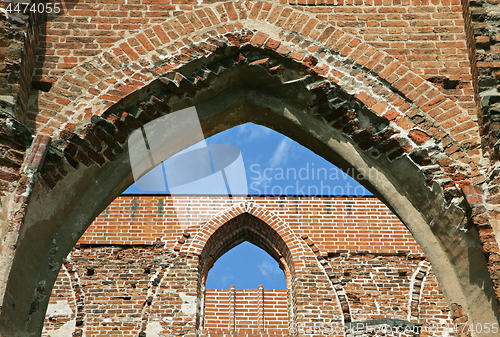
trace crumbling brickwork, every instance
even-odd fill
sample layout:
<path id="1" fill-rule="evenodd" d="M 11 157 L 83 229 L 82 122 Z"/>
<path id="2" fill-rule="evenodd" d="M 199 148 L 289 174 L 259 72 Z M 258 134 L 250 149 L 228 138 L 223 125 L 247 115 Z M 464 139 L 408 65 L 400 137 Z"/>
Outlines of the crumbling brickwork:
<path id="1" fill-rule="evenodd" d="M 35 11 L 6 12 L 0 12 L 0 28 L 1 46 L 0 61 L 2 65 L 0 69 L 0 107 L 2 115 L 5 114 L 15 118 L 24 124 L 27 124 L 27 109 L 32 88 L 33 81 L 32 77 L 35 65 L 38 45 L 38 40 L 40 25 L 42 21 L 42 13 Z M 42 2 L 38 0 L 31 2 L 36 6 Z"/>
<path id="2" fill-rule="evenodd" d="M 134 336 L 153 333 L 193 335 L 198 331 L 205 335 L 240 334 L 287 335 L 297 333 L 316 334 L 324 331 L 338 329 L 336 336 L 348 324 L 380 318 L 390 318 L 442 329 L 452 322 L 451 314 L 431 267 L 420 248 L 402 223 L 376 198 L 255 197 L 236 200 L 217 197 L 123 196 L 116 199 L 92 224 L 64 263 L 53 290 L 43 333 L 49 335 L 59 330 L 81 332 L 88 336 L 111 335 L 115 334 Z M 243 240 L 247 240 L 269 251 L 285 271 L 287 289 L 205 289 L 205 265 L 212 265 L 221 253 Z M 283 228 L 288 235 L 282 238 L 284 245 L 270 250 L 260 233 L 267 237 L 277 234 L 274 228 Z M 212 233 L 200 248 L 202 255 L 195 254 L 200 235 Z M 287 254 L 276 255 L 295 245 L 301 245 L 303 250 L 295 248 Z M 240 214 L 237 210 L 246 203 L 247 212 Z M 216 223 L 216 231 L 210 230 L 210 223 Z M 273 225 L 279 218 L 282 224 Z"/>
<path id="3" fill-rule="evenodd" d="M 499 322 L 500 264 L 498 241 L 500 230 L 499 148 L 497 40 L 497 3 L 493 1 L 445 0 L 271 0 L 267 1 L 115 0 L 96 2 L 88 0 L 61 2 L 59 14 L 31 12 L 25 16 L 7 12 L 9 2 L 2 2 L 0 61 L 1 104 L 0 199 L 1 204 L 0 333 L 12 336 L 39 336 L 51 290 L 67 255 L 90 224 L 132 181 L 128 143 L 131 134 L 151 121 L 188 107 L 196 107 L 205 138 L 246 122 L 263 125 L 288 136 L 344 170 L 370 174 L 357 178 L 403 221 L 429 261 L 452 310 L 456 321 Z M 308 268 L 330 267 L 318 260 L 317 253 L 346 250 L 342 235 L 358 234 L 334 232 L 325 239 L 313 233 L 300 233 L 297 242 L 306 242 L 315 261 L 294 261 L 288 251 L 289 277 Z M 202 256 L 201 246 L 217 247 L 204 236 L 192 238 L 178 230 L 178 242 L 173 244 L 174 254 L 182 254 L 186 242 L 197 240 L 192 253 Z M 324 290 L 329 293 L 337 291 L 340 303 L 330 317 L 345 316 L 347 296 L 333 282 Z M 302 304 L 296 302 L 291 321 L 306 319 L 299 314 Z M 147 246 L 157 241 L 158 227 L 152 227 Z M 404 245 L 388 242 L 395 257 Z M 105 245 L 119 244 L 120 238 L 113 234 Z M 65 267 L 71 280 L 79 274 L 69 266 Z M 289 284 L 299 287 L 306 272 Z M 361 239 L 356 244 L 366 250 L 381 248 L 364 245 Z M 202 323 L 198 321 L 184 328 L 190 331 Z M 77 293 L 74 302 L 84 301 L 81 293 Z M 217 221 L 207 227 L 215 232 Z M 200 283 L 189 279 L 190 287 Z M 214 235 L 225 241 L 222 232 Z M 329 279 L 316 280 L 328 285 Z"/>

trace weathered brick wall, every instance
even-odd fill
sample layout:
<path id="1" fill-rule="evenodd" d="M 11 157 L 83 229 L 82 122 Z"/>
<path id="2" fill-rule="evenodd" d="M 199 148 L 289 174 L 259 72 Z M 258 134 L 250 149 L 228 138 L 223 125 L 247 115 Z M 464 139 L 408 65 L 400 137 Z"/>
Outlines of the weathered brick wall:
<path id="1" fill-rule="evenodd" d="M 500 234 L 499 142 L 499 96 L 497 87 L 497 5 L 495 1 L 441 0 L 336 0 L 224 1 L 86 0 L 65 2 L 61 14 L 47 16 L 37 35 L 35 19 L 25 37 L 2 16 L 3 66 L 0 70 L 0 81 L 6 82 L 4 108 L 16 106 L 15 122 L 6 118 L 6 134 L 18 129 L 16 122 L 24 123 L 36 137 L 29 150 L 31 135 L 22 132 L 4 142 L 0 166 L 2 185 L 2 257 L 0 287 L 7 295 L 0 317 L 2 331 L 39 332 L 45 305 L 45 285 L 50 288 L 58 266 L 76 239 L 100 206 L 95 203 L 70 220 L 68 209 L 86 202 L 69 196 L 84 178 L 100 184 L 105 171 L 119 166 L 131 132 L 153 120 L 180 108 L 207 103 L 207 97 L 228 93 L 228 77 L 243 72 L 250 77 L 258 74 L 254 89 L 265 83 L 277 83 L 264 94 L 279 98 L 286 104 L 308 107 L 302 112 L 293 111 L 283 119 L 288 126 L 276 121 L 284 116 L 279 108 L 267 99 L 235 101 L 235 106 L 257 105 L 260 113 L 234 113 L 215 122 L 213 115 L 199 114 L 207 124 L 207 136 L 248 121 L 268 126 L 311 148 L 328 160 L 342 153 L 360 154 L 359 162 L 347 155 L 339 155 L 354 168 L 363 163 L 383 172 L 390 184 L 369 181 L 411 229 L 429 235 L 427 228 L 413 227 L 409 209 L 415 209 L 429 226 L 444 228 L 434 234 L 439 243 L 435 255 L 446 259 L 444 270 L 456 272 L 457 290 L 476 286 L 478 274 L 467 276 L 467 262 L 458 256 L 480 243 L 485 256 L 469 255 L 471 263 L 486 272 L 485 257 L 496 294 L 500 299 L 500 252 L 496 237 Z M 346 221 L 343 232 L 326 220 L 335 242 L 315 230 L 298 233 L 297 239 L 313 248 L 312 256 L 344 253 L 346 238 L 354 239 L 366 228 L 352 228 Z M 173 241 L 174 234 L 180 238 L 173 248 L 179 254 L 208 242 L 199 235 L 193 245 L 188 232 L 176 229 L 163 230 L 155 224 L 150 233 L 117 231 L 136 241 L 139 234 L 148 235 L 146 243 Z M 372 249 L 391 254 L 415 249 L 410 241 L 398 242 L 385 238 L 381 229 L 382 238 L 364 246 L 364 239 L 357 240 L 355 252 Z M 459 307 L 462 303 L 465 314 L 479 302 L 497 312 L 488 279 L 481 302 L 466 289 L 460 296 L 468 300 L 455 306 L 456 319 L 466 319 Z M 410 187 L 395 164 L 416 170 L 411 178 L 419 181 Z M 111 232 L 98 238 L 107 245 L 120 243 L 120 238 Z M 53 211 L 44 226 L 38 220 L 37 207 Z M 306 308 L 294 303 L 292 321 L 305 320 L 298 311 Z M 312 261 L 299 254 L 294 265 L 312 267 Z M 335 315 L 346 314 L 339 294 L 340 305 L 334 309 Z M 357 152 L 335 152 L 348 143 Z M 117 192 L 123 182 L 115 181 L 107 192 Z M 107 204 L 97 192 L 87 198 Z M 290 83 L 304 96 L 290 94 Z M 395 192 L 406 196 L 402 199 L 389 201 Z M 299 288 L 303 273 L 290 284 Z M 301 227 L 294 220 L 286 225 L 294 230 Z M 340 142 L 334 151 L 329 148 L 332 139 Z M 294 118 L 304 119 L 297 132 Z M 59 199 L 65 200 L 76 200 L 67 208 Z M 197 224 L 183 219 L 180 227 Z M 41 248 L 33 260 L 31 248 Z M 484 316 L 473 310 L 476 322 Z M 482 110 L 477 109 L 478 99 L 481 92 Z M 195 328 L 186 322 L 186 332 Z M 47 235 L 39 238 L 40 229 Z"/>
<path id="2" fill-rule="evenodd" d="M 483 145 L 489 153 L 491 158 L 497 162 L 500 158 L 500 112 L 499 108 L 500 96 L 500 92 L 498 86 L 500 82 L 500 56 L 499 58 L 500 27 L 499 23 L 500 17 L 500 13 L 497 0 L 474 0 L 470 1 L 471 15 L 473 26 L 478 74 L 478 89 L 480 93 L 481 110 L 481 117 L 480 121 L 482 125 Z"/>
<path id="3" fill-rule="evenodd" d="M 500 46 L 500 9 L 498 0 L 471 0 L 470 9 L 475 47 L 475 57 L 477 61 L 478 77 L 478 89 L 480 97 L 480 103 L 481 111 L 480 115 L 481 137 L 485 156 L 491 160 L 491 164 L 488 170 L 488 184 L 484 187 L 485 193 L 484 198 L 479 198 L 473 204 L 473 222 L 479 227 L 479 236 L 483 245 L 484 254 L 487 258 L 497 296 L 500 295 L 500 276 L 497 272 L 500 268 L 500 250 L 498 246 L 498 236 L 500 225 L 500 214 L 499 210 L 500 200 L 500 176 L 498 175 L 500 155 L 500 58 L 499 54 Z M 472 194 L 481 195 L 482 191 L 476 189 Z"/>
<path id="4" fill-rule="evenodd" d="M 4 112 L 8 113 L 24 124 L 27 124 L 27 108 L 29 104 L 28 100 L 32 89 L 32 79 L 35 62 L 37 58 L 38 39 L 40 27 L 42 19 L 42 12 L 28 11 L 18 12 L 0 12 L 0 56 L 0 106 Z M 5 10 L 10 3 L 15 6 L 16 2 L 7 1 L 0 4 Z M 35 0 L 31 2 L 37 6 L 42 2 L 39 0 Z"/>
<path id="5" fill-rule="evenodd" d="M 371 197 L 332 198 L 310 197 L 255 197 L 226 199 L 222 198 L 204 197 L 197 198 L 187 197 L 137 196 L 122 196 L 114 200 L 97 218 L 80 239 L 80 244 L 123 244 L 148 245 L 160 242 L 173 247 L 186 228 L 192 231 L 209 221 L 213 215 L 223 211 L 232 206 L 248 200 L 283 218 L 296 233 L 309 235 L 322 252 L 350 252 L 367 251 L 381 253 L 389 253 L 408 252 L 414 254 L 423 254 L 409 232 L 395 215 L 378 199 Z"/>
<path id="6" fill-rule="evenodd" d="M 367 321 L 379 318 L 392 318 L 422 324 L 428 328 L 452 323 L 452 316 L 429 263 L 407 229 L 379 200 L 369 197 L 320 198 L 316 197 L 251 197 L 245 198 L 142 196 L 120 196 L 94 222 L 68 257 L 60 272 L 52 294 L 45 321 L 44 336 L 70 331 L 88 336 L 155 336 L 158 332 L 193 336 L 200 327 L 202 334 L 253 334 L 286 335 L 297 332 L 308 335 L 330 330 L 334 336 L 341 336 L 340 329 L 346 323 Z M 246 202 L 256 215 L 272 224 L 281 219 L 292 236 L 284 239 L 288 245 L 303 245 L 305 250 L 294 248 L 291 252 L 292 258 L 303 262 L 303 268 L 296 263 L 293 270 L 287 272 L 287 289 L 204 289 L 203 268 L 207 255 L 194 253 L 189 247 L 195 247 L 200 234 L 212 232 L 209 224 L 215 221 L 225 233 L 236 233 L 252 218 L 239 216 L 235 206 Z M 217 229 L 207 242 L 214 260 L 218 258 L 218 246 L 213 246 L 211 239 L 220 241 Z M 259 245 L 258 238 L 247 234 L 247 239 Z M 292 260 L 279 262 L 287 270 Z M 261 222 L 250 222 L 260 231 Z M 421 337 L 435 335 L 422 333 Z"/>
<path id="7" fill-rule="evenodd" d="M 62 268 L 53 289 L 51 299 L 52 297 L 52 307 L 47 311 L 46 328 L 49 331 L 64 329 L 68 329 L 72 332 L 72 331 L 76 325 L 77 305 L 77 300 L 74 292 L 77 291 L 71 286 L 78 280 L 72 277 L 68 274 L 68 270 L 65 264 Z"/>
<path id="8" fill-rule="evenodd" d="M 71 329 L 71 333 L 81 333 L 85 331 L 86 336 L 106 336 L 115 334 L 135 336 L 145 328 L 148 318 L 154 322 L 161 318 L 164 322 L 175 321 L 174 325 L 166 324 L 165 328 L 184 331 L 184 323 L 194 325 L 190 317 L 183 314 L 183 303 L 178 295 L 190 294 L 189 285 L 195 283 L 190 295 L 196 296 L 196 274 L 189 270 L 189 258 L 175 257 L 158 247 L 98 247 L 75 249 L 60 273 L 50 302 L 57 305 L 57 301 L 66 301 L 72 308 L 71 314 L 50 314 L 50 307 L 46 320 L 46 331 L 58 329 L 63 322 L 67 325 L 62 329 Z M 193 274 L 190 282 L 182 277 L 188 274 Z M 69 283 L 72 288 L 71 293 L 67 293 Z M 171 272 L 163 276 L 168 268 Z M 75 310 L 75 302 L 79 303 Z"/>

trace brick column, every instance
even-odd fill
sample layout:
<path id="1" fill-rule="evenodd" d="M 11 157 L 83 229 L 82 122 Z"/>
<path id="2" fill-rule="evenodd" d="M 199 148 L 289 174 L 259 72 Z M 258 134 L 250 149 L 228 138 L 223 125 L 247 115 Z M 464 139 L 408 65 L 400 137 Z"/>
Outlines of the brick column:
<path id="1" fill-rule="evenodd" d="M 236 301 L 235 297 L 236 293 L 234 285 L 231 285 L 229 292 L 228 300 L 229 316 L 229 325 L 228 323 L 229 331 L 232 333 L 236 331 L 235 316 L 236 305 L 235 301 Z"/>
<path id="2" fill-rule="evenodd" d="M 259 285 L 259 287 L 257 291 L 258 293 L 258 301 L 257 299 L 258 305 L 257 311 L 258 315 L 258 330 L 264 332 L 265 326 L 265 319 L 264 314 L 265 316 L 264 309 L 264 289 L 262 285 Z"/>

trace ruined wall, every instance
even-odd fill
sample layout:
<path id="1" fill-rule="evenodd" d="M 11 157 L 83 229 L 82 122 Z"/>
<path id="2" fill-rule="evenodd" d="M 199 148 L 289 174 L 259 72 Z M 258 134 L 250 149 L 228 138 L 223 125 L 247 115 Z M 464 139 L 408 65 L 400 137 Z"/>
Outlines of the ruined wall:
<path id="1" fill-rule="evenodd" d="M 203 334 L 211 335 L 224 333 L 286 335 L 297 332 L 308 335 L 332 330 L 333 335 L 343 336 L 339 329 L 352 322 L 363 322 L 380 318 L 397 319 L 443 329 L 452 322 L 452 316 L 429 263 L 409 232 L 395 216 L 377 199 L 368 197 L 332 198 L 306 197 L 251 197 L 232 200 L 228 198 L 213 197 L 123 196 L 116 199 L 92 224 L 64 263 L 52 293 L 44 327 L 44 336 L 61 336 L 69 331 L 94 336 L 118 334 L 128 336 L 157 336 L 158 332 L 194 336 L 198 319 Z M 199 259 L 205 256 L 191 253 L 186 247 L 195 243 L 199 234 L 208 230 L 206 224 L 214 220 L 214 216 L 232 213 L 236 203 L 245 202 L 253 204 L 257 214 L 270 214 L 263 216 L 273 222 L 271 213 L 289 225 L 292 236 L 301 241 L 307 252 L 293 251 L 305 262 L 305 270 L 297 266 L 287 278 L 288 289 L 207 289 L 200 299 L 198 291 Z M 197 305 L 201 305 L 201 318 L 197 318 Z"/>
<path id="2" fill-rule="evenodd" d="M 455 319 L 466 319 L 465 314 L 498 321 L 500 251 L 497 238 L 500 234 L 499 150 L 497 32 L 497 3 L 493 0 L 484 1 L 452 0 L 354 0 L 206 1 L 108 0 L 65 1 L 59 14 L 44 16 L 39 35 L 35 18 L 21 19 L 32 26 L 19 28 L 2 14 L 2 65 L 0 75 L 3 107 L 0 173 L 2 201 L 0 298 L 4 298 L 0 323 L 0 330 L 34 337 L 40 332 L 47 293 L 65 256 L 93 217 L 127 184 L 126 143 L 130 133 L 158 117 L 184 107 L 203 104 L 235 87 L 227 79 L 242 72 L 254 80 L 236 84 L 257 89 L 270 83 L 277 84 L 259 93 L 266 99 L 235 101 L 227 110 L 205 116 L 207 136 L 248 121 L 265 125 L 293 138 L 329 160 L 339 157 L 350 166 L 366 165 L 382 172 L 387 181 L 369 181 L 385 201 L 425 242 L 436 242 L 433 256 L 446 262 L 440 274 L 449 273 L 461 302 L 454 306 Z M 310 240 L 319 252 L 342 254 L 347 242 L 339 239 L 331 244 L 325 233 L 299 233 L 301 240 Z M 389 245 L 388 254 L 411 250 L 411 241 L 399 243 L 388 240 L 365 245 L 359 239 L 355 248 L 364 251 Z M 153 228 L 150 234 L 134 228 L 151 242 L 176 241 L 160 228 Z M 99 237 L 106 245 L 119 244 L 121 233 L 136 241 L 132 233 L 122 230 Z M 335 225 L 327 224 L 335 237 L 363 235 L 356 227 L 337 233 Z M 334 315 L 348 315 L 342 304 L 337 305 Z M 268 94 L 280 98 L 283 105 L 271 104 Z M 174 244 L 174 251 L 180 252 L 187 237 Z M 300 260 L 317 272 L 314 260 Z M 295 105 L 304 108 L 292 111 L 281 109 Z M 170 234 L 181 235 L 185 232 L 176 228 Z M 401 172 L 411 172 L 408 177 L 401 177 Z M 289 228 L 301 228 L 293 221 Z M 186 220 L 178 220 L 183 230 Z M 186 322 L 186 332 L 194 328 Z M 476 294 L 478 284 L 485 286 Z M 456 293 L 448 290 L 448 299 Z"/>
<path id="3" fill-rule="evenodd" d="M 24 5 L 20 11 L 7 11 L 8 8 L 15 8 L 16 2 L 7 1 L 1 3 L 0 20 L 0 110 L 3 115 L 5 113 L 25 124 L 27 123 L 27 111 L 29 97 L 33 88 L 32 83 L 32 76 L 37 56 L 38 38 L 40 27 L 42 20 L 43 13 L 36 11 L 24 11 Z M 36 6 L 42 2 L 38 0 L 30 2 Z M 11 4 L 15 7 L 7 7 Z"/>
<path id="4" fill-rule="evenodd" d="M 499 19 L 500 21 L 500 11 L 497 0 L 475 0 L 470 2 L 470 7 L 477 62 L 478 78 L 478 89 L 480 96 L 481 112 L 481 121 L 483 125 L 483 144 L 489 151 L 493 160 L 497 162 L 500 158 L 499 155 L 500 143 L 496 143 L 500 140 L 500 111 L 498 107 L 500 100 L 500 92 L 498 88 L 500 77 L 500 58 L 499 54 L 500 30 Z"/>

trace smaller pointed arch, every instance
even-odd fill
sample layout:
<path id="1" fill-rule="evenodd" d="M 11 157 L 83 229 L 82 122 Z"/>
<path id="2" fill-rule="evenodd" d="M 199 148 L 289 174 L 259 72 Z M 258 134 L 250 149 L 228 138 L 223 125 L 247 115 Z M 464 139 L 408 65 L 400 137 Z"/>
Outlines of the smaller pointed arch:
<path id="1" fill-rule="evenodd" d="M 212 217 L 181 249 L 181 253 L 198 255 L 198 285 L 197 326 L 198 331 L 202 331 L 205 323 L 205 288 L 208 272 L 216 261 L 228 251 L 242 242 L 247 241 L 257 246 L 265 251 L 275 259 L 284 273 L 287 285 L 288 323 L 292 325 L 296 316 L 296 306 L 291 296 L 297 291 L 297 281 L 308 269 L 305 259 L 315 260 L 311 251 L 306 249 L 306 245 L 298 239 L 299 237 L 288 224 L 275 214 L 263 207 L 251 201 L 246 200 L 230 207 Z"/>
<path id="2" fill-rule="evenodd" d="M 188 244 L 183 247 L 187 253 L 192 253 L 200 256 L 200 260 L 210 258 L 209 268 L 203 272 L 207 273 L 213 263 L 229 249 L 244 241 L 248 241 L 255 244 L 266 251 L 280 263 L 286 262 L 287 266 L 295 271 L 303 269 L 304 264 L 299 257 L 310 255 L 314 257 L 303 243 L 298 240 L 298 236 L 289 225 L 278 216 L 265 208 L 249 200 L 232 206 L 212 217 L 193 237 Z M 216 242 L 220 250 L 211 251 L 215 248 L 209 246 Z M 280 261 L 283 257 L 287 261 Z M 285 276 L 289 277 L 285 269 Z"/>

